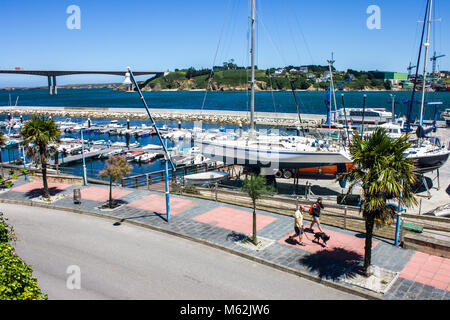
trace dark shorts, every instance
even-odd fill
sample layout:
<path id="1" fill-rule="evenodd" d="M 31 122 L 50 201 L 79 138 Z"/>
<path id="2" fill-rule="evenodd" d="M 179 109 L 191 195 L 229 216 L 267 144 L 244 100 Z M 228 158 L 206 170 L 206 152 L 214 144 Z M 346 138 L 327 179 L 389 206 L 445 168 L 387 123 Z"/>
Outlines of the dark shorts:
<path id="1" fill-rule="evenodd" d="M 300 227 L 295 226 L 294 228 L 296 236 L 302 235 L 304 232 L 304 228 L 302 227 L 298 228 Z"/>

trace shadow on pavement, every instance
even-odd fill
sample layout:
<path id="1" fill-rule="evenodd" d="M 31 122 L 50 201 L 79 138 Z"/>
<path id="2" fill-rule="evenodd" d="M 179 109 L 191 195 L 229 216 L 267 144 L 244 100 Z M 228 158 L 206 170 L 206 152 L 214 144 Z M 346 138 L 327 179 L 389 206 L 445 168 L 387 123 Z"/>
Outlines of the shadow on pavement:
<path id="1" fill-rule="evenodd" d="M 149 213 L 138 215 L 125 218 L 122 218 L 120 221 L 113 223 L 113 226 L 120 226 L 122 222 L 126 221 L 127 220 L 132 220 L 141 218 L 154 217 L 156 217 L 155 216 L 160 218 L 164 221 L 167 222 L 166 214 L 161 214 L 157 212 L 151 212 L 153 213 Z"/>
<path id="2" fill-rule="evenodd" d="M 335 248 L 328 250 L 324 250 L 304 256 L 298 260 L 299 264 L 307 268 L 309 272 L 317 272 L 318 277 L 329 280 L 338 280 L 343 276 L 352 277 L 356 276 L 355 266 L 363 259 L 363 256 L 353 251 L 351 251 L 341 248 Z"/>
<path id="3" fill-rule="evenodd" d="M 234 231 L 233 231 L 227 235 L 227 240 L 232 240 L 230 241 L 237 242 L 242 241 L 248 238 L 248 236 L 241 233 L 238 233 Z"/>
<path id="4" fill-rule="evenodd" d="M 33 198 L 37 197 L 45 195 L 44 194 L 44 189 L 42 188 L 37 188 L 28 191 L 25 193 L 26 197 Z M 53 196 L 64 191 L 64 189 L 62 189 L 55 187 L 52 187 L 48 188 L 50 196 Z"/>

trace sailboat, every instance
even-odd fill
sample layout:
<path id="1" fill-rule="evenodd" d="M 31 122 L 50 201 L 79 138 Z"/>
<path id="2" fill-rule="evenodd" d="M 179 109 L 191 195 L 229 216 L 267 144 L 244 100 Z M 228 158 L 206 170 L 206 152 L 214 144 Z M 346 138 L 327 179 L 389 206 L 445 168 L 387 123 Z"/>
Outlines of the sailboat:
<path id="1" fill-rule="evenodd" d="M 447 146 L 441 146 L 439 139 L 436 137 L 427 137 L 427 134 L 436 131 L 436 120 L 431 127 L 424 127 L 423 114 L 425 103 L 427 68 L 428 52 L 430 44 L 431 13 L 432 13 L 433 0 L 429 0 L 429 5 L 427 5 L 425 13 L 425 18 L 428 13 L 428 19 L 424 19 L 424 27 L 427 25 L 427 30 L 426 41 L 424 45 L 425 49 L 423 75 L 422 95 L 421 100 L 420 118 L 417 130 L 416 132 L 418 139 L 417 143 L 407 150 L 408 152 L 408 157 L 414 159 L 415 165 L 418 171 L 422 173 L 439 169 L 448 159 L 450 152 Z M 418 78 L 418 68 L 420 60 L 421 50 L 419 50 L 419 53 L 415 79 Z M 410 108 L 412 107 L 414 100 L 415 88 L 413 88 Z M 407 129 L 409 129 L 410 116 L 411 112 L 408 112 Z M 415 80 L 414 85 L 415 87 L 417 79 Z M 421 41 L 423 42 L 423 32 Z"/>
<path id="2" fill-rule="evenodd" d="M 330 140 L 321 140 L 314 137 L 283 136 L 275 134 L 268 134 L 255 131 L 255 16 L 256 0 L 252 0 L 251 27 L 251 93 L 250 128 L 248 132 L 241 132 L 237 135 L 233 133 L 222 132 L 212 135 L 204 135 L 200 138 L 195 140 L 195 145 L 201 148 L 201 153 L 213 160 L 222 161 L 227 164 L 235 164 L 264 169 L 260 174 L 272 175 L 282 168 L 288 168 L 293 169 L 345 164 L 352 162 L 346 149 L 336 141 Z"/>

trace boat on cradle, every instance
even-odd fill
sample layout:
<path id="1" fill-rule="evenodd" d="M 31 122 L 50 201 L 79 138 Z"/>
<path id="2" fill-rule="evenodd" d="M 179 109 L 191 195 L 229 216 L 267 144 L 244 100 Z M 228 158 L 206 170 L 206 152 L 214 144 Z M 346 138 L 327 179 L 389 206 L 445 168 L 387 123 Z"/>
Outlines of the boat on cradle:
<path id="1" fill-rule="evenodd" d="M 426 139 L 414 145 L 407 150 L 408 158 L 414 159 L 414 163 L 417 173 L 423 173 L 430 172 L 438 169 L 444 165 L 449 158 L 450 150 L 444 146 L 440 146 L 440 143 L 438 138 L 434 139 Z"/>
<path id="2" fill-rule="evenodd" d="M 322 140 L 311 137 L 301 137 L 295 136 L 287 137 L 279 136 L 271 137 L 262 135 L 252 139 L 245 138 L 233 139 L 225 136 L 217 137 L 210 140 L 198 142 L 202 153 L 208 156 L 213 160 L 219 160 L 229 164 L 238 164 L 247 166 L 266 167 L 289 168 L 308 168 L 341 164 L 345 164 L 351 162 L 348 152 L 335 141 L 331 140 Z"/>
<path id="3" fill-rule="evenodd" d="M 344 113 L 344 109 L 339 109 L 337 113 L 337 121 L 345 124 L 345 118 L 352 124 L 373 124 L 377 125 L 392 122 L 393 117 L 392 112 L 388 111 L 384 108 L 346 108 Z"/>
<path id="4" fill-rule="evenodd" d="M 450 127 L 450 109 L 446 109 L 445 111 L 441 113 L 441 117 L 446 121 L 446 126 L 449 127 Z"/>
<path id="5" fill-rule="evenodd" d="M 322 140 L 310 136 L 300 137 L 288 137 L 275 134 L 271 135 L 255 131 L 255 125 L 255 64 L 255 12 L 256 0 L 252 0 L 251 25 L 251 82 L 250 127 L 248 131 L 238 135 L 221 132 L 209 137 L 204 136 L 200 141 L 194 140 L 194 144 L 200 148 L 202 154 L 211 159 L 221 161 L 227 164 L 235 164 L 260 168 L 269 168 L 263 174 L 273 175 L 281 168 L 307 168 L 331 165 L 343 164 L 351 162 L 350 156 L 345 148 L 334 139 Z"/>

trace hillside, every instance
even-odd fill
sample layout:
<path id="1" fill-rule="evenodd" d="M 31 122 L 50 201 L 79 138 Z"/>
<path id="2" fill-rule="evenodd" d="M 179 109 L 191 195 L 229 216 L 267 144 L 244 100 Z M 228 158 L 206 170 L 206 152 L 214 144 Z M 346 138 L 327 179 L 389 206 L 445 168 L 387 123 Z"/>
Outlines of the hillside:
<path id="1" fill-rule="evenodd" d="M 176 90 L 182 91 L 203 90 L 207 88 L 211 91 L 242 91 L 250 89 L 250 71 L 241 67 L 230 69 L 215 67 L 210 80 L 211 70 L 209 69 L 196 70 L 192 68 L 170 72 L 165 76 L 152 78 L 140 84 L 142 91 L 153 91 Z M 295 90 L 306 90 L 313 91 L 326 90 L 330 84 L 330 80 L 326 66 L 309 66 L 309 73 L 304 72 L 294 71 L 291 66 L 283 69 L 273 69 L 261 70 L 257 69 L 255 74 L 256 84 L 256 90 L 260 91 L 267 90 L 291 90 L 291 83 Z M 371 77 L 370 73 L 352 71 L 351 69 L 346 72 L 340 72 L 334 71 L 334 82 L 337 83 L 349 78 L 351 74 L 354 79 L 345 86 L 344 90 L 390 90 L 383 81 Z"/>

